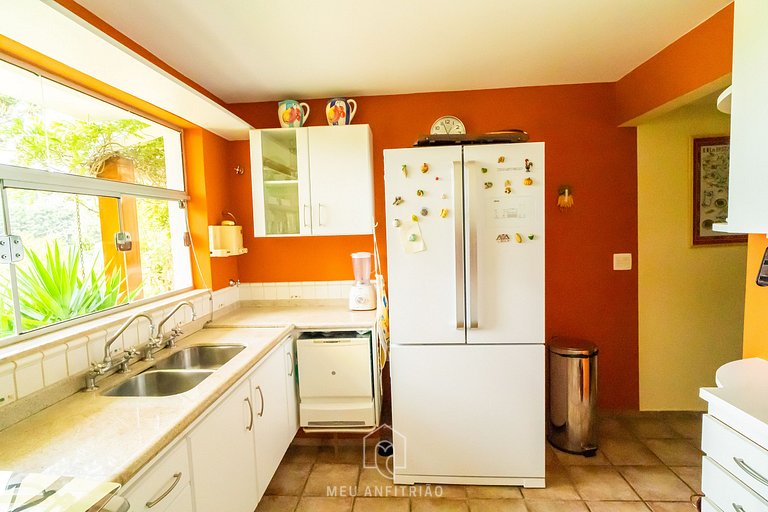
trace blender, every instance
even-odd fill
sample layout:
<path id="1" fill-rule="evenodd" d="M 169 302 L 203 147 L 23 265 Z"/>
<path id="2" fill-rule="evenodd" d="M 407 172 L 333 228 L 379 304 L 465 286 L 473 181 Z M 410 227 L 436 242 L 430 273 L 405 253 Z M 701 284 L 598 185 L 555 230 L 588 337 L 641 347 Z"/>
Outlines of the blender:
<path id="1" fill-rule="evenodd" d="M 349 301 L 349 309 L 354 311 L 363 310 L 371 310 L 376 309 L 376 292 L 374 286 L 370 283 L 371 267 L 371 253 L 365 252 L 357 252 L 351 254 L 355 281 L 350 290 Z"/>

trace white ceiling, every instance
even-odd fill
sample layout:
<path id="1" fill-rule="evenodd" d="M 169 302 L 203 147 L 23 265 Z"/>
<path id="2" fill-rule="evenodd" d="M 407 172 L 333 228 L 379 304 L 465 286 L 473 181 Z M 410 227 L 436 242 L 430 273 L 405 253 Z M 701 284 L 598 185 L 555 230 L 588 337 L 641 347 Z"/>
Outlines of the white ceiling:
<path id="1" fill-rule="evenodd" d="M 731 0 L 368 0 L 77 0 L 78 2 L 181 72 L 229 103 L 294 98 L 315 98 L 507 87 L 554 84 L 615 81 L 727 5 Z"/>

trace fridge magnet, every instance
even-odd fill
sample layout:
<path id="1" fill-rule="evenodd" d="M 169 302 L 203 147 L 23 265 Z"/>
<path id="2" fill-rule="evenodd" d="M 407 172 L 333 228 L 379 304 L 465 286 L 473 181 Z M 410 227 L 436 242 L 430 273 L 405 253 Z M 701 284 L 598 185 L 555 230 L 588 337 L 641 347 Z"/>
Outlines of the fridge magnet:
<path id="1" fill-rule="evenodd" d="M 531 186 L 533 183 L 533 179 L 529 177 L 527 177 L 523 180 L 523 184 L 526 186 Z"/>
<path id="2" fill-rule="evenodd" d="M 481 173 L 486 174 L 488 172 L 488 168 L 484 167 L 481 168 Z"/>
<path id="3" fill-rule="evenodd" d="M 485 182 L 484 184 L 484 188 L 487 189 L 489 189 L 493 187 L 493 183 L 491 182 Z"/>
<path id="4" fill-rule="evenodd" d="M 566 209 L 572 207 L 574 202 L 570 187 L 566 185 L 559 188 L 558 194 L 557 205 L 562 211 Z"/>
<path id="5" fill-rule="evenodd" d="M 403 203 L 404 201 L 401 196 L 396 196 L 392 204 L 395 206 L 397 206 Z"/>
<path id="6" fill-rule="evenodd" d="M 427 163 L 423 163 L 421 167 L 421 172 L 423 173 L 427 173 L 429 170 L 429 166 Z"/>
<path id="7" fill-rule="evenodd" d="M 446 218 L 448 215 L 449 211 L 447 208 L 443 208 L 440 212 L 440 217 L 442 218 Z"/>
<path id="8" fill-rule="evenodd" d="M 448 195 L 447 197 L 447 194 L 443 193 L 441 196 L 441 199 L 447 199 Z"/>
<path id="9" fill-rule="evenodd" d="M 435 176 L 435 181 L 439 181 L 440 179 L 440 177 L 439 176 Z"/>
<path id="10" fill-rule="evenodd" d="M 535 236 L 534 234 L 529 234 L 528 237 L 529 240 L 534 240 Z"/>
<path id="11" fill-rule="evenodd" d="M 404 222 L 402 228 L 397 231 L 399 238 L 400 236 L 401 245 L 405 253 L 408 254 L 420 252 L 426 249 L 421 232 L 419 224 L 416 222 Z"/>
<path id="12" fill-rule="evenodd" d="M 745 243 L 748 235 L 720 233 L 713 230 L 713 224 L 725 222 L 728 215 L 729 150 L 730 138 L 726 137 L 695 138 L 693 142 L 693 225 L 692 242 L 694 246 L 703 245 Z"/>
<path id="13" fill-rule="evenodd" d="M 520 233 L 516 233 L 515 236 L 515 240 L 517 243 L 521 243 L 523 242 L 523 238 L 521 234 Z"/>
<path id="14" fill-rule="evenodd" d="M 417 196 L 421 197 L 424 196 L 424 191 L 422 189 L 418 189 L 416 192 Z"/>
<path id="15" fill-rule="evenodd" d="M 418 216 L 416 214 L 412 214 L 411 220 L 414 222 L 418 222 Z"/>
<path id="16" fill-rule="evenodd" d="M 394 228 L 399 228 L 401 225 L 402 224 L 400 220 L 396 218 L 396 219 L 393 220 L 392 224 Z"/>
<path id="17" fill-rule="evenodd" d="M 496 238 L 496 242 L 501 243 L 506 243 L 511 241 L 510 237 L 508 234 L 504 233 L 503 234 L 499 234 Z"/>
<path id="18" fill-rule="evenodd" d="M 406 164 L 403 164 L 401 168 L 403 174 L 407 179 L 408 175 L 408 171 L 407 166 Z"/>
<path id="19" fill-rule="evenodd" d="M 498 163 L 504 163 L 505 161 L 505 156 L 499 156 L 498 159 Z"/>
<path id="20" fill-rule="evenodd" d="M 505 180 L 504 185 L 504 191 L 506 194 L 510 194 L 512 192 L 511 181 L 509 180 Z"/>
<path id="21" fill-rule="evenodd" d="M 530 173 L 533 167 L 533 161 L 532 163 L 529 159 L 525 159 L 525 171 Z"/>
<path id="22" fill-rule="evenodd" d="M 426 207 L 422 207 L 424 208 L 421 208 L 420 213 L 423 216 L 427 216 L 428 214 L 429 213 L 427 208 Z"/>

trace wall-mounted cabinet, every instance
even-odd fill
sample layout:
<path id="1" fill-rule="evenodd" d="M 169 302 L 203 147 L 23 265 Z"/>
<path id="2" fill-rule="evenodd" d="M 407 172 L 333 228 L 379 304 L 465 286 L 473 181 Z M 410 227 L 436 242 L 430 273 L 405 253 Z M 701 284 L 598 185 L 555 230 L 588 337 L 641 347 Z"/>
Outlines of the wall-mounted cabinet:
<path id="1" fill-rule="evenodd" d="M 714 228 L 719 231 L 746 233 L 768 233 L 768 202 L 765 198 L 765 192 L 768 188 L 768 154 L 765 150 L 766 138 L 768 131 L 768 33 L 765 29 L 765 22 L 768 18 L 768 3 L 763 0 L 739 0 L 734 6 L 734 36 L 731 111 L 731 135 L 728 214 L 727 224 L 716 224 Z"/>
<path id="2" fill-rule="evenodd" d="M 371 234 L 373 227 L 373 193 L 372 138 L 369 125 L 351 125 L 347 126 L 325 126 L 290 129 L 252 130 L 250 135 L 254 213 L 254 233 L 255 237 L 278 236 L 340 235 Z"/>

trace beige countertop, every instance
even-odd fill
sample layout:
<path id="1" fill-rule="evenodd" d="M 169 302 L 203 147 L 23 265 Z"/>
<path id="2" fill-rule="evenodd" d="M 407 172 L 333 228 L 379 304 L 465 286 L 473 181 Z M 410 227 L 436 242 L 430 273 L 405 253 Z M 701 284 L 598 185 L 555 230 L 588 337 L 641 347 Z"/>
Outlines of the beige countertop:
<path id="1" fill-rule="evenodd" d="M 257 328 L 294 326 L 298 329 L 349 329 L 363 327 L 372 328 L 376 319 L 376 311 L 350 311 L 347 306 L 346 301 L 328 301 L 322 305 L 308 301 L 299 301 L 284 305 L 273 302 L 247 302 L 244 306 L 232 313 L 215 321 L 210 325 L 214 327 L 250 327 Z"/>
<path id="2" fill-rule="evenodd" d="M 292 330 L 290 325 L 283 328 L 261 329 L 204 329 L 180 341 L 177 348 L 200 343 L 237 343 L 245 345 L 245 349 L 193 389 L 181 394 L 164 397 L 105 397 L 99 392 L 80 392 L 0 432 L 0 469 L 26 472 L 63 475 L 125 483 L 190 425 L 194 420 L 258 362 Z M 100 390 L 108 389 L 129 376 L 115 375 L 99 381 Z M 133 375 L 152 364 L 140 362 L 133 366 Z M 159 359 L 165 355 L 160 352 L 155 357 Z"/>

